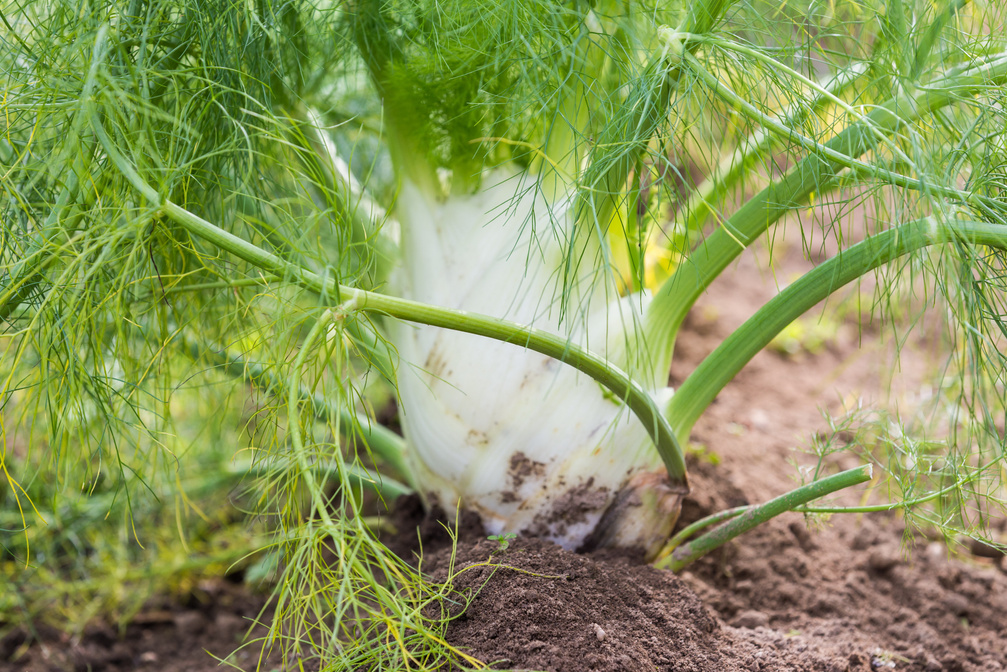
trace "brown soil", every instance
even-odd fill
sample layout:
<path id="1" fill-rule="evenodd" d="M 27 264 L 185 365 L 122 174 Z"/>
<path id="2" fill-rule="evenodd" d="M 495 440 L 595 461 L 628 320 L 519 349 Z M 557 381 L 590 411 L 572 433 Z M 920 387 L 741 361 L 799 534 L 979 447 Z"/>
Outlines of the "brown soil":
<path id="1" fill-rule="evenodd" d="M 457 567 L 474 566 L 457 577 L 455 587 L 478 593 L 468 610 L 449 627 L 448 640 L 486 662 L 497 662 L 499 668 L 569 671 L 665 670 L 677 672 L 791 671 L 812 672 L 866 671 L 882 669 L 922 671 L 951 670 L 971 671 L 1004 670 L 1007 657 L 1003 632 L 1006 580 L 996 571 L 968 567 L 926 554 L 911 566 L 901 561 L 896 547 L 861 547 L 885 533 L 872 525 L 852 543 L 839 537 L 835 542 L 808 536 L 802 524 L 778 528 L 743 557 L 709 562 L 682 578 L 621 558 L 586 557 L 535 539 L 516 540 L 506 552 L 493 554 L 498 544 L 486 541 L 462 549 Z M 444 553 L 434 561 L 442 566 L 448 557 Z"/>
<path id="2" fill-rule="evenodd" d="M 629 557 L 610 554 L 577 555 L 534 539 L 516 539 L 505 552 L 475 531 L 461 538 L 456 565 L 456 587 L 476 595 L 467 611 L 449 626 L 448 641 L 498 668 L 535 669 L 563 672 L 660 670 L 671 672 L 867 672 L 873 670 L 912 672 L 993 672 L 1007 669 L 1007 567 L 1002 558 L 972 555 L 950 558 L 944 545 L 906 530 L 896 515 L 835 516 L 811 529 L 801 515 L 787 514 L 747 534 L 676 576 L 644 566 Z M 876 330 L 862 333 L 855 317 L 843 325 L 823 353 L 790 357 L 762 352 L 720 396 L 694 430 L 693 440 L 709 451 L 690 460 L 693 494 L 686 499 L 680 525 L 724 508 L 767 499 L 794 487 L 795 468 L 787 461 L 810 462 L 798 449 L 826 427 L 819 408 L 836 413 L 860 398 L 865 405 L 908 407 L 937 362 L 931 360 L 935 339 L 926 333 L 905 346 L 902 360 L 911 364 L 891 378 L 891 350 Z M 238 599 L 229 608 L 225 592 L 211 604 L 162 612 L 161 621 L 147 614 L 122 637 L 100 628 L 74 643 L 51 635 L 27 651 L 14 639 L 0 640 L 0 670 L 209 670 L 217 664 L 203 649 L 225 657 L 258 606 Z M 695 364 L 775 290 L 775 279 L 749 259 L 724 275 L 693 314 L 678 344 L 671 380 L 679 383 Z M 429 519 L 419 525 L 426 534 L 424 568 L 443 578 L 449 551 L 444 530 Z M 399 551 L 406 553 L 418 520 L 402 528 Z M 231 660 L 246 668 L 254 667 L 252 650 Z M 786 274 L 801 269 L 799 255 L 790 254 Z M 839 457 L 840 467 L 854 466 L 855 457 Z M 399 522 L 420 512 L 399 510 Z"/>
<path id="3" fill-rule="evenodd" d="M 164 600 L 151 603 L 123 631 L 98 623 L 89 625 L 80 639 L 40 626 L 31 643 L 25 631 L 15 630 L 0 639 L 0 672 L 124 672 L 130 670 L 146 670 L 161 672 L 193 672 L 228 669 L 217 665 L 219 660 L 226 660 L 241 669 L 254 669 L 262 648 L 253 644 L 240 649 L 246 637 L 259 638 L 265 635 L 265 627 L 255 625 L 264 602 L 264 598 L 252 594 L 245 586 L 223 580 L 202 583 L 182 602 Z"/>

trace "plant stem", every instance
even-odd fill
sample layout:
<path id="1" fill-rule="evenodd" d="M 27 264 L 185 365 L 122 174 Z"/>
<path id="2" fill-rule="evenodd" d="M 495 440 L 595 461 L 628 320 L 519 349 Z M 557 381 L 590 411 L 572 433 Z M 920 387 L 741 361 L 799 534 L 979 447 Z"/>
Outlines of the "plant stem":
<path id="1" fill-rule="evenodd" d="M 892 502 L 885 504 L 842 507 L 817 507 L 803 506 L 795 508 L 796 512 L 812 514 L 818 514 L 857 513 L 855 514 L 893 511 L 899 509 L 904 509 L 932 501 L 947 494 L 951 493 L 960 488 L 967 479 L 956 481 L 950 485 L 913 499 L 896 502 Z"/>
<path id="2" fill-rule="evenodd" d="M 303 343 L 293 363 L 288 385 L 287 401 L 288 429 L 293 457 L 300 468 L 300 475 L 311 497 L 312 508 L 321 519 L 326 529 L 335 533 L 338 527 L 331 518 L 325 496 L 314 477 L 314 473 L 306 452 L 301 431 L 299 406 L 300 400 L 300 384 L 301 370 L 316 340 L 323 335 L 333 317 L 332 310 L 326 309 L 313 326 Z M 337 457 L 336 470 L 340 485 L 347 482 L 344 466 Z"/>
<path id="3" fill-rule="evenodd" d="M 767 129 L 763 128 L 754 132 L 738 144 L 737 148 L 719 162 L 709 177 L 691 191 L 685 203 L 680 206 L 672 226 L 684 226 L 691 230 L 699 230 L 705 223 L 712 209 L 712 204 L 726 193 L 744 174 L 751 165 L 773 147 L 774 135 Z M 814 112 L 818 110 L 829 100 L 828 96 L 819 94 L 809 102 L 794 103 L 778 116 L 788 126 L 798 126 Z M 837 75 L 831 82 L 820 86 L 831 95 L 840 94 L 867 72 L 866 64 L 858 63 Z"/>
<path id="4" fill-rule="evenodd" d="M 737 109 L 759 123 L 782 139 L 800 145 L 810 152 L 833 161 L 840 168 L 846 168 L 856 171 L 859 175 L 897 186 L 914 188 L 967 202 L 975 201 L 975 196 L 968 192 L 935 184 L 895 172 L 876 164 L 865 162 L 805 136 L 783 123 L 766 114 L 724 85 L 711 73 L 705 70 L 695 58 L 690 55 L 686 58 L 701 80 Z M 874 135 L 876 142 L 867 141 L 867 145 L 877 154 L 881 148 L 887 149 L 911 166 L 913 162 L 883 135 L 882 130 L 876 129 L 867 117 L 861 117 L 866 130 Z"/>
<path id="5" fill-rule="evenodd" d="M 712 514 L 694 522 L 683 528 L 668 541 L 657 561 L 658 562 L 699 531 L 708 527 L 722 522 L 735 517 L 749 510 L 752 506 L 739 506 Z"/>
<path id="6" fill-rule="evenodd" d="M 233 280 L 228 280 L 214 281 L 184 285 L 174 285 L 164 288 L 163 294 L 168 295 L 176 293 L 181 293 L 202 291 L 212 289 L 234 288 L 254 286 L 258 285 L 266 287 L 271 283 L 280 279 L 272 275 L 266 275 L 268 276 L 244 278 Z"/>
<path id="7" fill-rule="evenodd" d="M 840 490 L 868 481 L 872 478 L 872 465 L 868 464 L 807 484 L 758 506 L 754 506 L 720 526 L 692 541 L 677 548 L 662 560 L 657 562 L 655 566 L 677 572 L 698 559 L 738 536 L 778 515 L 810 501 Z"/>
<path id="8" fill-rule="evenodd" d="M 830 507 L 798 506 L 790 510 L 798 513 L 811 514 L 863 513 L 884 512 L 907 508 L 931 501 L 953 491 L 960 486 L 962 482 L 957 482 L 944 488 L 910 500 L 875 505 Z M 700 530 L 740 515 L 752 509 L 752 504 L 728 509 L 712 514 L 694 522 L 683 528 L 668 541 L 657 560 L 658 563 Z"/>

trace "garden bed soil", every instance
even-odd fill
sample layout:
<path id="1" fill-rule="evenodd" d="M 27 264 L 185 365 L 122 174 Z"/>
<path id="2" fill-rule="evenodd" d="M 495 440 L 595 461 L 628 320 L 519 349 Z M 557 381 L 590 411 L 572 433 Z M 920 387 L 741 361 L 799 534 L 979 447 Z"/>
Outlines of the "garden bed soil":
<path id="1" fill-rule="evenodd" d="M 182 601 L 165 598 L 154 600 L 123 630 L 103 623 L 90 623 L 78 639 L 40 624 L 30 639 L 25 631 L 15 630 L 0 639 L 0 672 L 110 672 L 147 669 L 152 672 L 198 672 L 235 669 L 218 665 L 218 660 L 225 660 L 242 670 L 254 670 L 262 648 L 254 644 L 241 648 L 249 632 L 252 638 L 264 636 L 267 628 L 255 625 L 265 600 L 245 586 L 225 579 L 202 582 Z M 263 670 L 278 668 L 273 658 Z"/>
<path id="2" fill-rule="evenodd" d="M 448 626 L 448 642 L 497 667 L 556 671 L 779 672 L 996 672 L 1007 668 L 1007 566 L 997 554 L 979 547 L 951 557 L 944 543 L 905 529 L 898 515 L 879 513 L 808 522 L 799 514 L 786 514 L 731 542 L 677 576 L 642 565 L 637 558 L 611 553 L 579 555 L 535 539 L 517 539 L 504 551 L 469 522 L 457 548 L 455 588 L 474 596 L 468 610 Z M 910 410 L 937 366 L 934 336 L 925 332 L 903 345 L 904 368 L 891 374 L 892 348 L 877 329 L 863 328 L 852 315 L 816 355 L 763 352 L 728 386 L 695 428 L 692 440 L 706 449 L 689 457 L 693 493 L 685 502 L 680 525 L 726 507 L 766 500 L 795 486 L 796 464 L 813 462 L 796 448 L 808 446 L 811 435 L 827 428 L 819 408 L 837 414 L 857 403 Z M 21 647 L 17 632 L 0 642 L 0 670 L 209 670 L 232 651 L 261 603 L 228 588 L 200 603 L 150 610 L 122 635 L 94 627 L 79 642 L 42 632 L 42 643 Z M 675 383 L 776 289 L 776 279 L 749 258 L 726 273 L 692 314 L 678 342 L 671 382 Z M 418 526 L 426 531 L 424 569 L 444 579 L 450 555 L 450 540 L 435 520 L 422 521 L 415 502 L 398 511 L 400 549 L 406 554 Z M 254 650 L 248 649 L 230 659 L 241 668 L 254 669 Z M 800 269 L 800 255 L 790 254 L 785 273 Z M 855 457 L 838 457 L 839 468 L 855 467 Z"/>

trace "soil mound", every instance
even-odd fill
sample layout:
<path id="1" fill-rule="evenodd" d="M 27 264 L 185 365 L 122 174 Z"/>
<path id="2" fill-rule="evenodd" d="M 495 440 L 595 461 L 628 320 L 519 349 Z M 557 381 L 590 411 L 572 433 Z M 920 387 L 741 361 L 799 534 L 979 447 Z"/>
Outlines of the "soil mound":
<path id="1" fill-rule="evenodd" d="M 1007 668 L 1007 578 L 994 567 L 946 560 L 943 548 L 933 546 L 910 565 L 901 558 L 898 545 L 885 542 L 892 533 L 868 521 L 850 539 L 835 531 L 813 536 L 800 521 L 776 526 L 744 548 L 737 545 L 680 576 L 641 565 L 629 557 L 577 555 L 538 539 L 517 539 L 502 553 L 496 541 L 460 544 L 456 557 L 454 585 L 461 597 L 471 597 L 469 608 L 449 625 L 447 641 L 499 669 L 544 670 L 560 672 L 654 670 L 673 672 L 870 672 L 875 670 L 988 672 Z M 446 580 L 450 551 L 445 549 L 427 555 L 423 566 L 437 580 Z"/>
<path id="2" fill-rule="evenodd" d="M 625 559 L 600 561 L 564 550 L 548 542 L 535 539 L 519 539 L 502 552 L 495 541 L 483 541 L 458 552 L 454 587 L 462 594 L 474 596 L 468 609 L 449 626 L 447 639 L 483 661 L 497 663 L 494 667 L 569 671 L 590 670 L 610 671 L 656 669 L 690 671 L 748 669 L 729 665 L 722 651 L 730 645 L 716 620 L 681 580 L 669 573 L 630 563 Z M 443 552 L 432 558 L 435 578 L 444 581 L 447 553 Z"/>

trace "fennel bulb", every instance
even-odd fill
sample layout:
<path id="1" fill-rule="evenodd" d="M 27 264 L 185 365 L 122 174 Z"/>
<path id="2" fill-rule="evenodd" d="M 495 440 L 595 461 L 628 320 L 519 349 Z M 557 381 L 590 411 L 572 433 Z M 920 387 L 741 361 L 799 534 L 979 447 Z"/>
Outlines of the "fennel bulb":
<path id="1" fill-rule="evenodd" d="M 401 358 L 398 380 L 403 424 L 414 481 L 428 505 L 438 504 L 451 513 L 459 506 L 479 513 L 490 535 L 527 532 L 553 540 L 569 550 L 587 545 L 637 546 L 654 553 L 673 527 L 684 492 L 668 487 L 665 470 L 644 427 L 621 403 L 589 377 L 551 358 L 514 345 L 445 329 L 399 323 L 391 336 Z M 547 200 L 536 177 L 494 170 L 483 177 L 483 187 L 474 194 L 441 198 L 405 178 L 396 207 L 402 230 L 402 267 L 392 281 L 394 293 L 417 301 L 491 315 L 552 332 L 604 356 L 619 366 L 648 367 L 641 323 L 647 298 L 640 294 L 619 298 L 610 279 L 602 278 L 595 264 L 569 286 L 579 314 L 562 319 L 556 294 L 564 243 L 574 235 L 572 197 L 569 193 Z M 640 380 L 665 382 L 665 371 L 651 363 L 648 371 L 634 371 Z M 654 382 L 649 391 L 670 398 L 670 391 Z"/>

